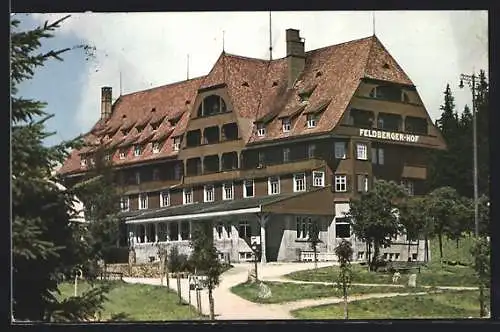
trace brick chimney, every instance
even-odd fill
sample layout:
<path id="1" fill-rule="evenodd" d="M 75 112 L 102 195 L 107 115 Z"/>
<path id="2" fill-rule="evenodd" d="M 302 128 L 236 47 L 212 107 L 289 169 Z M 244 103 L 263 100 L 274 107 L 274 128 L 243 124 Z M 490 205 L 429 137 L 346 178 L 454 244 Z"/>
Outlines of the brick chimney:
<path id="1" fill-rule="evenodd" d="M 106 119 L 110 117 L 111 116 L 112 104 L 112 88 L 110 87 L 102 87 L 101 90 L 101 119 Z"/>
<path id="2" fill-rule="evenodd" d="M 299 34 L 299 30 L 293 29 L 286 29 L 286 48 L 287 54 L 288 76 L 288 89 L 292 88 L 296 80 L 303 70 L 305 65 L 305 52 L 304 41 Z"/>

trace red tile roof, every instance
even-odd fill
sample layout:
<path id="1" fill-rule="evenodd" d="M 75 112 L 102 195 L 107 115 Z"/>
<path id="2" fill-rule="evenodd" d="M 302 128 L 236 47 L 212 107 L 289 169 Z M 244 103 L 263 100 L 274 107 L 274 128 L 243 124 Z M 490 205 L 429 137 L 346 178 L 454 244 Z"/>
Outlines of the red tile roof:
<path id="1" fill-rule="evenodd" d="M 133 144 L 137 130 L 134 126 L 146 126 L 139 136 L 139 141 L 146 143 L 151 140 L 166 138 L 160 153 L 153 154 L 151 144 L 147 144 L 141 156 L 135 158 L 131 148 L 126 159 L 119 159 L 117 152 L 113 157 L 113 162 L 117 164 L 133 163 L 145 160 L 175 156 L 178 152 L 173 150 L 173 138 L 184 133 L 198 90 L 222 84 L 226 84 L 230 103 L 236 113 L 242 138 L 248 143 L 272 140 L 287 136 L 297 136 L 331 131 L 337 124 L 362 79 L 367 78 L 394 82 L 407 85 L 414 85 L 376 36 L 365 38 L 306 52 L 305 66 L 292 89 L 288 89 L 288 66 L 286 58 L 269 61 L 222 53 L 208 75 L 122 96 L 114 103 L 111 118 L 106 121 L 99 120 L 86 136 L 86 140 L 94 140 L 105 134 L 110 135 L 108 144 L 112 146 L 117 143 L 121 145 Z M 80 152 L 74 151 L 59 170 L 59 173 L 80 172 Z M 321 115 L 315 128 L 307 128 L 305 114 L 320 111 Z M 281 118 L 293 116 L 290 133 L 283 134 L 281 128 Z M 265 137 L 257 137 L 255 121 L 263 121 L 267 123 Z M 312 91 L 306 103 L 301 101 L 299 94 Z M 154 133 L 148 123 L 162 123 Z M 131 128 L 124 142 L 122 130 Z M 178 119 L 174 127 L 170 121 Z"/>

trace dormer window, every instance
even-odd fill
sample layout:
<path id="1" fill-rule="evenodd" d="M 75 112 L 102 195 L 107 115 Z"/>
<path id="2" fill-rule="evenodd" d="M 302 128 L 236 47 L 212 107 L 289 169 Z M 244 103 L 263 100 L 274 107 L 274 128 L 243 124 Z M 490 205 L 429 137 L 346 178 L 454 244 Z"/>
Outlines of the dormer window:
<path id="1" fill-rule="evenodd" d="M 203 100 L 198 109 L 198 117 L 208 116 L 221 113 L 225 113 L 227 110 L 226 104 L 225 102 L 220 96 L 216 95 L 210 95 L 203 99 Z"/>
<path id="2" fill-rule="evenodd" d="M 81 163 L 81 167 L 85 167 L 87 166 L 87 162 L 86 158 L 83 158 L 82 156 Z"/>
<path id="3" fill-rule="evenodd" d="M 93 166 L 95 166 L 95 159 L 94 158 L 90 158 L 90 164 Z"/>
<path id="4" fill-rule="evenodd" d="M 137 157 L 141 155 L 142 153 L 142 147 L 139 145 L 135 145 L 134 150 L 134 156 Z"/>
<path id="5" fill-rule="evenodd" d="M 291 120 L 290 118 L 286 118 L 282 120 L 282 131 L 285 133 L 289 132 L 291 129 Z"/>
<path id="6" fill-rule="evenodd" d="M 178 151 L 180 150 L 181 138 L 179 137 L 175 137 L 173 140 L 173 149 L 174 151 Z"/>
<path id="7" fill-rule="evenodd" d="M 123 135 L 126 136 L 130 131 L 130 129 L 123 129 L 121 130 Z"/>
<path id="8" fill-rule="evenodd" d="M 110 161 L 111 157 L 111 153 L 107 152 L 108 153 L 105 153 L 104 157 L 105 161 Z"/>
<path id="9" fill-rule="evenodd" d="M 119 159 L 124 159 L 126 158 L 126 154 L 127 150 L 125 149 L 120 149 L 119 154 Z"/>
<path id="10" fill-rule="evenodd" d="M 152 145 L 152 150 L 154 154 L 159 153 L 160 151 L 160 143 L 158 142 L 153 142 Z"/>
<path id="11" fill-rule="evenodd" d="M 264 137 L 266 133 L 266 131 L 265 124 L 261 123 L 258 123 L 257 126 L 257 135 L 260 137 Z"/>
<path id="12" fill-rule="evenodd" d="M 307 128 L 315 128 L 317 124 L 318 120 L 318 115 L 316 114 L 307 114 Z"/>
<path id="13" fill-rule="evenodd" d="M 153 131 L 157 130 L 160 124 L 161 123 L 154 123 L 156 124 L 151 124 L 151 127 Z"/>

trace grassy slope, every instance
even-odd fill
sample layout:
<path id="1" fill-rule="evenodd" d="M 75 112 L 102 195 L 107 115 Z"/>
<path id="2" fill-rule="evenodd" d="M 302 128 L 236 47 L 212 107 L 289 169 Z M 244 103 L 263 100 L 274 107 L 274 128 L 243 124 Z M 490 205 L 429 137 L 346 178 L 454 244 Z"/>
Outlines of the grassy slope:
<path id="1" fill-rule="evenodd" d="M 330 285 L 282 283 L 276 282 L 266 282 L 265 284 L 270 288 L 272 296 L 266 299 L 259 297 L 260 290 L 257 284 L 253 283 L 242 283 L 230 288 L 233 293 L 249 301 L 259 303 L 281 303 L 306 299 L 312 299 L 328 297 L 340 297 L 341 293 L 334 287 Z M 424 290 L 420 288 L 394 287 L 376 287 L 352 286 L 349 291 L 349 295 L 357 295 L 370 293 L 407 292 L 416 292 Z"/>
<path id="2" fill-rule="evenodd" d="M 438 294 L 434 294 L 415 296 L 406 296 L 381 299 L 373 299 L 351 302 L 348 307 L 349 311 L 349 319 L 391 319 L 420 318 L 432 319 L 443 318 L 458 318 L 479 317 L 478 291 L 449 291 Z M 293 316 L 300 319 L 343 319 L 343 304 L 336 304 L 311 307 L 297 310 L 292 312 Z"/>
<path id="3" fill-rule="evenodd" d="M 152 320 L 156 321 L 175 320 L 191 320 L 200 318 L 195 309 L 184 304 L 178 306 L 178 298 L 176 294 L 165 287 L 139 284 L 129 284 L 122 282 L 113 282 L 113 287 L 107 295 L 108 300 L 104 305 L 103 320 L 107 320 L 113 315 L 123 313 L 127 315 L 125 320 L 138 321 L 145 321 Z M 74 295 L 74 287 L 72 283 L 64 283 L 59 286 L 62 298 Z M 80 294 L 91 287 L 88 283 L 81 283 L 78 287 L 78 293 Z"/>

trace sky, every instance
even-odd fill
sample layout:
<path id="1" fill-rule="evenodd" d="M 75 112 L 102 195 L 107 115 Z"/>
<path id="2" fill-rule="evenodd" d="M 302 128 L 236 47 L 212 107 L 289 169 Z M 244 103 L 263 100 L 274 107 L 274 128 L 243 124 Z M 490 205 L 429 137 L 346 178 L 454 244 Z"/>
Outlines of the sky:
<path id="1" fill-rule="evenodd" d="M 34 78 L 19 87 L 20 95 L 48 102 L 47 112 L 55 115 L 48 123 L 48 129 L 57 133 L 44 142 L 48 145 L 56 144 L 63 140 L 68 140 L 88 131 L 100 117 L 100 91 L 102 86 L 112 86 L 114 100 L 121 94 L 129 93 L 184 80 L 188 77 L 188 54 L 190 78 L 208 74 L 223 49 L 228 53 L 265 59 L 269 59 L 269 12 L 177 12 L 173 13 L 76 13 L 64 22 L 51 39 L 44 41 L 43 50 L 58 49 L 84 44 L 94 46 L 95 50 L 90 58 L 81 48 L 64 53 L 64 61 L 51 61 L 37 71 Z M 458 88 L 459 76 L 483 69 L 488 73 L 488 11 L 352 11 L 288 12 L 272 12 L 272 34 L 273 58 L 285 57 L 285 30 L 289 28 L 299 29 L 305 40 L 306 51 L 369 36 L 374 32 L 414 83 L 432 119 L 439 117 L 445 87 L 448 82 L 454 94 L 457 110 L 461 111 L 465 104 L 471 104 L 471 90 Z M 16 14 L 22 29 L 30 29 L 47 21 L 51 22 L 67 14 Z"/>

